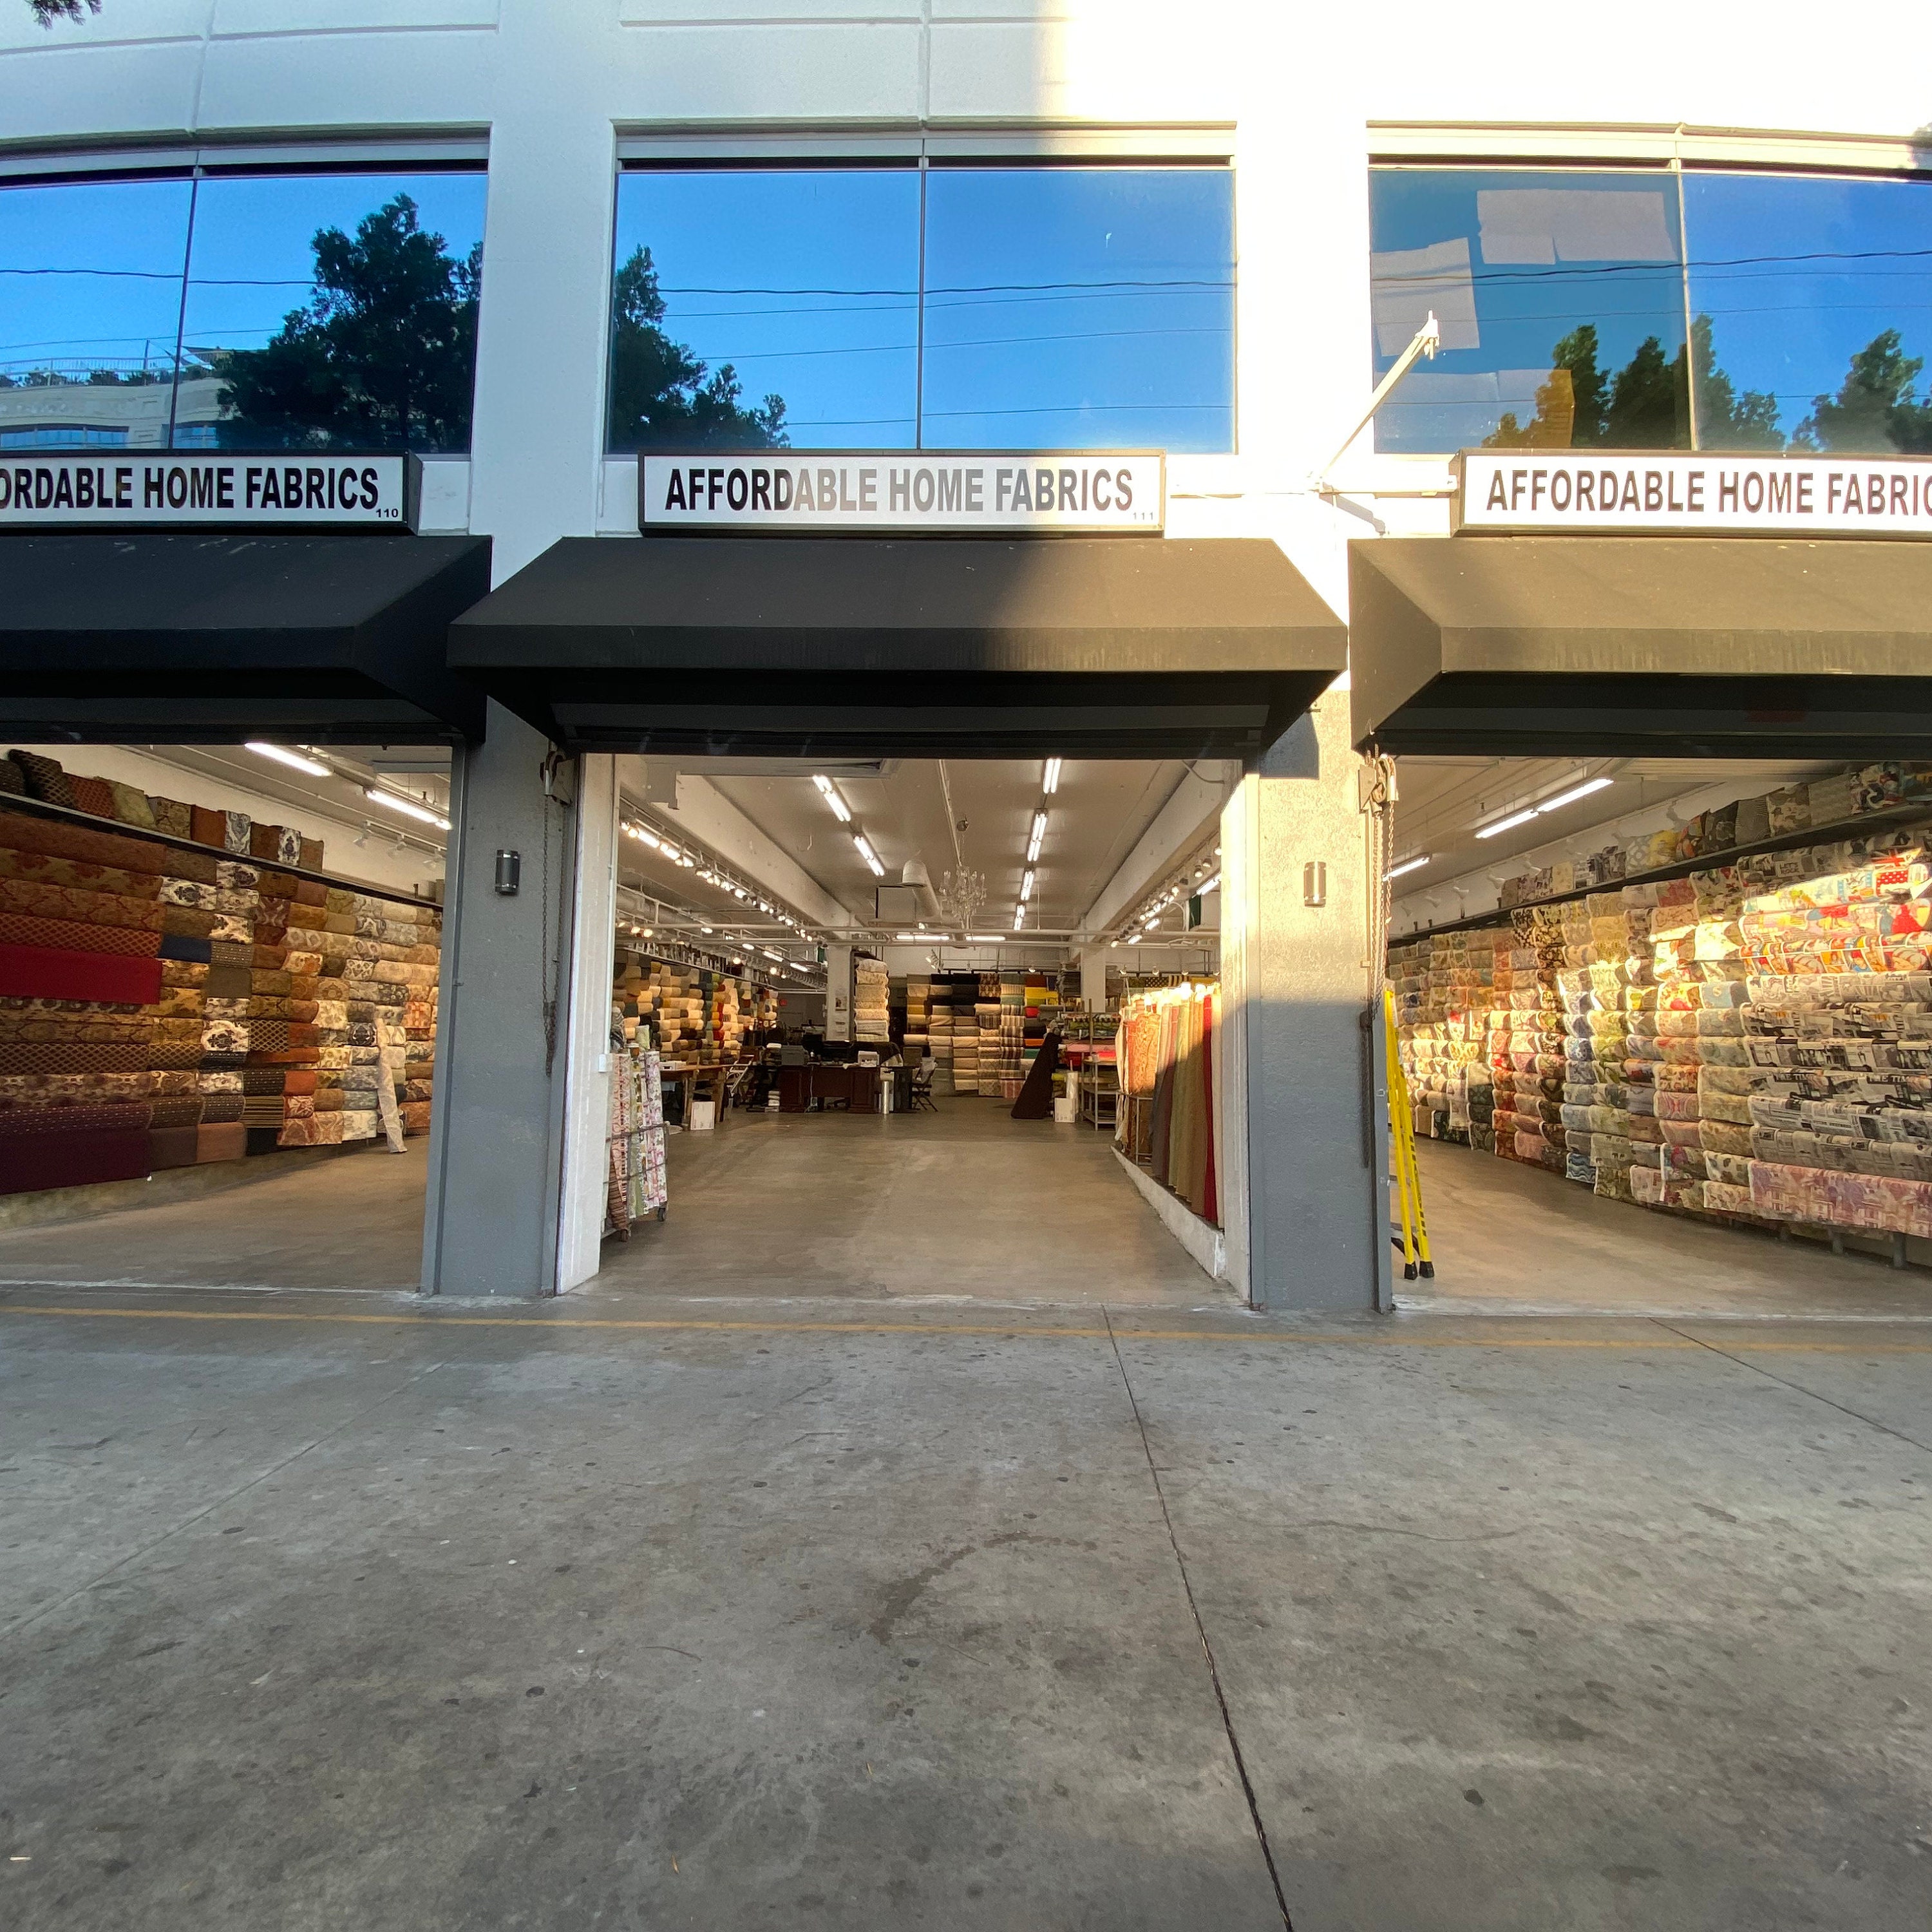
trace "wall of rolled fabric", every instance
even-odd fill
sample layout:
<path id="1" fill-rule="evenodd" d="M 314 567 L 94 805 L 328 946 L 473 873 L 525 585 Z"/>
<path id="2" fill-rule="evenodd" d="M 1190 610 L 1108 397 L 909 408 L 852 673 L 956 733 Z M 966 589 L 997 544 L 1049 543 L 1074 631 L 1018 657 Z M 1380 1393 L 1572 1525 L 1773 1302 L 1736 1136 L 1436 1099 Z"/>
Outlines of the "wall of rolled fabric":
<path id="1" fill-rule="evenodd" d="M 441 918 L 435 908 L 296 874 L 322 870 L 322 844 L 296 831 L 73 773 L 44 754 L 17 749 L 0 759 L 0 1193 L 127 1178 L 282 1148 L 336 1145 L 377 1137 L 388 1086 L 404 1134 L 427 1131 L 434 1090 Z M 61 809 L 52 815 L 9 801 L 34 800 Z"/>
<path id="2" fill-rule="evenodd" d="M 1124 1002 L 1114 1047 L 1121 1100 L 1117 1111 L 1116 1144 L 1204 1221 L 1220 1226 L 1216 1085 L 1213 1064 L 1220 990 L 1216 981 L 1189 980 L 1170 986 L 1130 993 Z"/>
<path id="3" fill-rule="evenodd" d="M 1677 879 L 1626 885 L 1561 905 L 1520 907 L 1496 926 L 1396 944 L 1388 955 L 1418 1131 L 1546 1168 L 1607 1198 L 1744 1226 L 1932 1238 L 1932 824 L 1748 856 Z"/>

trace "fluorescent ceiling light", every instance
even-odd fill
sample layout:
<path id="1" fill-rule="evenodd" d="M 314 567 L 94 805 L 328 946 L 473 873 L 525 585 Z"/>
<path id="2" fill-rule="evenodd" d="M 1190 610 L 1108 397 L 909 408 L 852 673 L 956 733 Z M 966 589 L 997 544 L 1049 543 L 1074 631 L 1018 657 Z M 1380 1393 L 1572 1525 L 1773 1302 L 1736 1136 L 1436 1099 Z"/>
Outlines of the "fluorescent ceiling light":
<path id="1" fill-rule="evenodd" d="M 681 860 L 682 855 L 676 847 L 668 839 L 659 838 L 652 841 L 666 857 L 675 861 Z"/>
<path id="2" fill-rule="evenodd" d="M 1042 791 L 1045 795 L 1051 796 L 1056 793 L 1060 778 L 1063 760 L 1058 756 L 1046 760 L 1042 783 Z"/>
<path id="3" fill-rule="evenodd" d="M 898 941 L 903 942 L 916 942 L 922 935 L 916 932 L 903 932 L 895 935 Z"/>
<path id="4" fill-rule="evenodd" d="M 1036 883 L 1036 873 L 1029 868 L 1024 873 L 1019 894 L 1020 902 L 1022 906 L 1030 899 Z"/>
<path id="5" fill-rule="evenodd" d="M 662 842 L 658 837 L 650 829 L 640 826 L 636 829 L 635 836 L 644 842 L 653 849 L 661 849 Z"/>
<path id="6" fill-rule="evenodd" d="M 850 811 L 827 776 L 824 774 L 813 774 L 813 782 L 841 824 L 849 823 L 851 817 Z"/>
<path id="7" fill-rule="evenodd" d="M 1384 874 L 1384 880 L 1389 880 L 1425 867 L 1432 862 L 1432 855 L 1425 854 L 1402 861 L 1390 868 Z"/>
<path id="8" fill-rule="evenodd" d="M 1608 776 L 1600 776 L 1584 781 L 1538 805 L 1536 810 L 1539 814 L 1547 813 L 1559 809 L 1609 787 L 1614 781 Z"/>
<path id="9" fill-rule="evenodd" d="M 1527 824 L 1538 814 L 1537 808 L 1533 807 L 1520 811 L 1496 821 L 1475 828 L 1474 836 L 1480 839 L 1485 839 Z"/>
<path id="10" fill-rule="evenodd" d="M 964 936 L 968 943 L 983 944 L 998 944 L 1004 935 L 986 934 L 968 934 Z"/>
<path id="11" fill-rule="evenodd" d="M 1195 890 L 1195 896 L 1202 897 L 1218 890 L 1221 884 L 1220 875 L 1217 873 L 1202 881 Z"/>
<path id="12" fill-rule="evenodd" d="M 778 952 L 769 948 L 760 948 L 767 958 L 783 963 L 784 956 Z"/>
<path id="13" fill-rule="evenodd" d="M 443 830 L 450 830 L 450 820 L 431 809 L 399 795 L 376 787 L 364 788 L 364 795 L 369 800 Z"/>
<path id="14" fill-rule="evenodd" d="M 853 836 L 854 844 L 865 863 L 875 877 L 884 877 L 884 869 L 867 838 L 862 833 L 854 832 Z"/>
<path id="15" fill-rule="evenodd" d="M 332 776 L 331 768 L 321 762 L 278 746 L 262 741 L 248 741 L 246 748 L 256 754 L 282 764 L 312 776 L 322 777 Z"/>

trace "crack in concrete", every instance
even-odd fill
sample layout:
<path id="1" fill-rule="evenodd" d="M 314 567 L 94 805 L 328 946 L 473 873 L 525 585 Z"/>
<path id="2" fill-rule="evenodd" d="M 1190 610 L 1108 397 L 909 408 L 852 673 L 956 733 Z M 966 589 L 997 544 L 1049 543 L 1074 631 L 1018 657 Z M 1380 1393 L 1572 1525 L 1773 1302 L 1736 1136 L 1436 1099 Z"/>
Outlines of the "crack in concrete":
<path id="1" fill-rule="evenodd" d="M 1250 1817 L 1281 1916 L 1284 1932 L 1294 1932 L 1289 1909 L 1210 1640 L 1194 1593 L 1142 1415 L 1112 1324 L 1110 1314 L 1103 1304 L 1101 1311 L 1123 1386 L 1126 1394 L 1187 1603 L 1202 1649 L 1212 1688 Z"/>
<path id="2" fill-rule="evenodd" d="M 1805 1396 L 1922 1451 L 1932 1454 L 1932 1445 L 1787 1378 L 1774 1374 L 1768 1369 L 1666 1322 L 1658 1320 L 1654 1324 L 1717 1355 L 1753 1372 L 1774 1383 Z"/>

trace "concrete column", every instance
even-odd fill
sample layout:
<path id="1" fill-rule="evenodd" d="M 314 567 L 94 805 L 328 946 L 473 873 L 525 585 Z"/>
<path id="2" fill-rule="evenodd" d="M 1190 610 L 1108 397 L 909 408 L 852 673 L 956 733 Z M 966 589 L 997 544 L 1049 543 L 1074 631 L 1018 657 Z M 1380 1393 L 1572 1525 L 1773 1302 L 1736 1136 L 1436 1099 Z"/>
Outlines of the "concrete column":
<path id="1" fill-rule="evenodd" d="M 1367 1000 L 1366 853 L 1345 690 L 1327 694 L 1243 780 L 1222 814 L 1222 906 L 1223 1205 L 1230 1277 L 1257 1307 L 1351 1311 L 1375 1308 L 1384 1238 L 1376 1218 L 1376 1154 L 1364 1018 Z M 1325 866 L 1325 904 L 1304 904 L 1306 867 Z"/>
<path id="2" fill-rule="evenodd" d="M 435 1104 L 430 1144 L 422 1283 L 425 1293 L 461 1296 L 544 1294 L 556 1286 L 566 1071 L 568 1059 L 569 949 L 574 913 L 575 766 L 568 760 L 548 766 L 550 747 L 544 737 L 493 701 L 489 704 L 485 743 L 458 751 L 454 767 Z M 519 890 L 510 896 L 494 890 L 498 850 L 520 855 Z"/>
<path id="3" fill-rule="evenodd" d="M 852 947 L 849 944 L 828 944 L 825 948 L 826 975 L 825 1036 L 828 1041 L 850 1042 L 853 1037 L 852 993 L 853 990 Z"/>

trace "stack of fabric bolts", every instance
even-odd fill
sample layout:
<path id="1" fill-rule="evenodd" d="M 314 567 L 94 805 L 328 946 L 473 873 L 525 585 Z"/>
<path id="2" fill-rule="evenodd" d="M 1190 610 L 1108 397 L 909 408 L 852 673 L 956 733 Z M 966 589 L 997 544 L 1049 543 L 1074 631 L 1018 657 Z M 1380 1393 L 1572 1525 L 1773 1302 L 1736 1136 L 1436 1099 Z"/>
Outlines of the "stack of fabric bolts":
<path id="1" fill-rule="evenodd" d="M 440 915 L 431 910 L 302 880 L 283 868 L 320 868 L 322 847 L 295 831 L 72 774 L 38 754 L 17 751 L 0 761 L 0 788 L 118 822 L 124 831 L 14 811 L 0 816 L 0 1192 L 142 1176 L 160 1168 L 238 1158 L 248 1152 L 373 1136 L 390 1102 L 400 1097 L 400 1129 L 417 1132 L 428 1126 L 434 1050 Z"/>
<path id="2" fill-rule="evenodd" d="M 890 1040 L 889 970 L 884 961 L 862 956 L 853 959 L 854 986 L 853 1007 L 855 1040 L 871 1045 L 883 1045 Z"/>
<path id="3" fill-rule="evenodd" d="M 904 982 L 905 1016 L 902 1048 L 908 1062 L 916 1064 L 922 1058 L 930 1044 L 930 1010 L 931 981 L 928 975 L 908 975 Z"/>
<path id="4" fill-rule="evenodd" d="M 977 1090 L 982 1096 L 998 1098 L 1003 1094 L 1000 1052 L 1000 980 L 998 973 L 980 974 L 975 1013 L 978 1037 Z"/>

